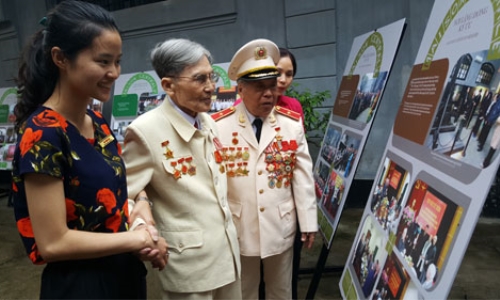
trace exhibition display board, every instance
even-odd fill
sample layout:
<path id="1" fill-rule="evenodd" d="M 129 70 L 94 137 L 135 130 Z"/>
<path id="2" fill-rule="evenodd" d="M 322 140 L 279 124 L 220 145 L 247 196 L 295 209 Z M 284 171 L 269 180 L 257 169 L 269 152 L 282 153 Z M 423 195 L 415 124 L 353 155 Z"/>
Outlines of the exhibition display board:
<path id="1" fill-rule="evenodd" d="M 15 150 L 16 136 L 14 126 L 15 119 L 14 108 L 17 102 L 17 88 L 12 87 L 8 88 L 0 88 L 0 170 L 12 170 L 12 162 Z"/>
<path id="2" fill-rule="evenodd" d="M 339 283 L 343 299 L 446 299 L 462 260 L 492 182 L 496 175 L 499 158 L 497 148 L 500 141 L 500 99 L 498 95 L 500 82 L 500 5 L 499 1 L 479 0 L 441 0 L 435 2 L 390 135 L 353 244 Z"/>
<path id="3" fill-rule="evenodd" d="M 346 66 L 319 154 L 314 167 L 315 188 L 318 206 L 318 224 L 325 243 L 330 248 L 350 186 L 354 178 L 354 174 L 375 116 L 377 112 L 393 61 L 396 54 L 406 20 L 402 19 L 371 32 L 359 36 L 354 39 Z"/>

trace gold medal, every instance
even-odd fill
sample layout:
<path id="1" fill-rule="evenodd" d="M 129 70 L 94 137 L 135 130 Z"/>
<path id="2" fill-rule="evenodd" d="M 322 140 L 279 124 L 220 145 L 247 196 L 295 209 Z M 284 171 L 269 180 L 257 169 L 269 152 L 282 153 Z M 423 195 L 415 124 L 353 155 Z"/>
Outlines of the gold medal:
<path id="1" fill-rule="evenodd" d="M 269 188 L 274 189 L 274 188 L 276 184 L 275 179 L 273 178 L 271 178 L 268 183 Z"/>
<path id="2" fill-rule="evenodd" d="M 246 161 L 249 159 L 250 155 L 248 151 L 248 147 L 246 147 L 245 146 L 244 151 L 242 154 L 242 158 L 245 162 Z"/>
<path id="3" fill-rule="evenodd" d="M 247 164 L 247 162 L 243 162 L 243 168 L 242 173 L 243 171 L 242 175 L 244 176 L 248 176 L 249 172 L 247 169 L 248 162 Z"/>
<path id="4" fill-rule="evenodd" d="M 232 134 L 233 138 L 232 139 L 232 143 L 233 145 L 237 145 L 239 141 L 237 137 L 238 133 L 237 132 L 233 132 Z"/>
<path id="5" fill-rule="evenodd" d="M 179 179 L 182 175 L 181 171 L 176 168 L 177 166 L 177 162 L 173 161 L 170 163 L 173 168 L 174 168 L 173 173 L 173 175 L 175 179 Z"/>
<path id="6" fill-rule="evenodd" d="M 173 151 L 168 148 L 169 142 L 167 139 L 166 141 L 162 142 L 161 145 L 162 147 L 166 147 L 166 152 L 165 150 L 164 156 L 165 156 L 167 160 L 173 158 Z"/>
<path id="7" fill-rule="evenodd" d="M 231 177 L 235 177 L 235 175 L 236 175 L 234 170 L 233 169 L 235 165 L 234 163 L 230 163 L 228 164 L 227 165 L 228 169 L 227 172 L 227 176 Z"/>
<path id="8" fill-rule="evenodd" d="M 242 164 L 243 163 L 239 162 L 237 164 L 238 168 L 236 170 L 236 175 L 238 176 L 242 176 L 243 174 L 243 169 L 241 168 Z"/>
<path id="9" fill-rule="evenodd" d="M 282 186 L 282 182 L 279 178 L 276 184 L 276 187 L 279 188 L 283 187 Z"/>

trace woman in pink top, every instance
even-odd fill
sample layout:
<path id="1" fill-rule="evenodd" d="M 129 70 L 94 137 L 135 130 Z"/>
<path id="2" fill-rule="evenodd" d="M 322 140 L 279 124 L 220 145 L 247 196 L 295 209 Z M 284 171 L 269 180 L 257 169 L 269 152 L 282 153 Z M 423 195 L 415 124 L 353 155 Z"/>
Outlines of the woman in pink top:
<path id="1" fill-rule="evenodd" d="M 304 115 L 302 107 L 300 103 L 297 99 L 290 97 L 284 95 L 284 94 L 291 84 L 296 73 L 297 69 L 296 61 L 294 55 L 287 49 L 283 48 L 279 48 L 280 52 L 280 59 L 277 65 L 279 75 L 277 79 L 277 86 L 278 96 L 277 105 L 291 110 L 301 114 L 303 124 L 304 122 Z M 235 106 L 240 103 L 242 99 L 237 99 L 234 103 Z"/>

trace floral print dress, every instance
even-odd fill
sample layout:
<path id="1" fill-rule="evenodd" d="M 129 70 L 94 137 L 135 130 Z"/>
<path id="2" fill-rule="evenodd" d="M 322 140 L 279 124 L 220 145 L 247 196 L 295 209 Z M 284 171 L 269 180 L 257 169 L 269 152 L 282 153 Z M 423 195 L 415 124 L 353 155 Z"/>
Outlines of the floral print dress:
<path id="1" fill-rule="evenodd" d="M 46 174 L 61 179 L 64 184 L 67 226 L 71 229 L 100 232 L 113 232 L 126 231 L 128 218 L 127 191 L 124 165 L 121 156 L 121 149 L 103 117 L 98 113 L 90 110 L 86 113 L 92 118 L 94 126 L 94 140 L 88 140 L 82 136 L 76 128 L 59 114 L 51 109 L 42 106 L 33 113 L 21 129 L 15 153 L 13 165 L 13 174 L 14 210 L 18 229 L 27 252 L 33 263 L 38 264 L 44 264 L 43 259 L 38 251 L 34 237 L 27 205 L 23 175 L 30 173 Z"/>

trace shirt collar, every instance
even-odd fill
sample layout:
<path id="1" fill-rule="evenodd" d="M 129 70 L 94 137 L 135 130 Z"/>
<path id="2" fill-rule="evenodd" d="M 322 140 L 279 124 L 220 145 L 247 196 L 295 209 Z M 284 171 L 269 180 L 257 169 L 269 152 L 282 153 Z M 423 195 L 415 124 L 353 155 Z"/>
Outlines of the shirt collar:
<path id="1" fill-rule="evenodd" d="M 199 123 L 198 124 L 198 129 L 201 129 L 201 123 L 197 113 L 196 117 L 193 117 L 181 110 L 169 96 L 168 99 L 176 111 L 191 124 L 194 126 L 195 122 Z"/>

